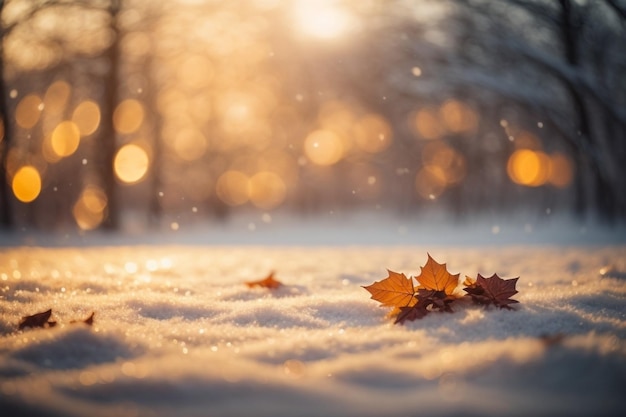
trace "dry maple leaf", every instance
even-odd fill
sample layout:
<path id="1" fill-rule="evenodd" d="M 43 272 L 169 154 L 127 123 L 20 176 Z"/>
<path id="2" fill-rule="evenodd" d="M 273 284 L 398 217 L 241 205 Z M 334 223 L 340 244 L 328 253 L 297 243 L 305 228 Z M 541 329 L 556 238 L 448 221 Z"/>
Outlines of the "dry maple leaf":
<path id="1" fill-rule="evenodd" d="M 54 321 L 49 321 L 50 316 L 51 318 L 52 311 L 50 308 L 49 310 L 29 316 L 22 317 L 22 318 L 17 329 L 21 330 L 27 327 L 32 327 L 30 328 L 39 327 L 46 328 L 50 327 L 54 327 L 57 323 Z"/>
<path id="2" fill-rule="evenodd" d="M 273 271 L 265 278 L 260 280 L 254 281 L 249 281 L 244 283 L 251 288 L 256 287 L 260 287 L 272 289 L 276 289 L 283 285 L 282 283 L 274 278 L 274 273 Z"/>
<path id="3" fill-rule="evenodd" d="M 414 306 L 406 307 L 401 307 L 394 324 L 398 323 L 402 324 L 407 320 L 411 321 L 425 317 L 430 311 L 436 310 L 448 312 L 454 312 L 449 305 L 456 299 L 454 296 L 448 295 L 443 291 L 438 291 L 423 289 L 418 289 L 416 296 L 417 301 Z"/>
<path id="4" fill-rule="evenodd" d="M 371 293 L 371 299 L 378 301 L 385 307 L 406 307 L 415 303 L 415 290 L 412 278 L 408 278 L 402 273 L 398 273 L 388 270 L 388 277 L 382 280 L 375 282 L 368 286 L 362 287 Z"/>
<path id="5" fill-rule="evenodd" d="M 446 268 L 446 264 L 438 264 L 428 253 L 428 259 L 426 264 L 421 269 L 421 274 L 415 278 L 420 284 L 419 288 L 437 291 L 442 291 L 451 296 L 457 286 L 460 274 L 453 275 L 448 272 Z"/>
<path id="6" fill-rule="evenodd" d="M 95 312 L 92 312 L 90 316 L 87 318 L 83 320 L 73 320 L 70 322 L 71 324 L 78 323 L 84 323 L 90 326 L 93 325 L 94 318 Z"/>
<path id="7" fill-rule="evenodd" d="M 518 303 L 518 301 L 509 298 L 519 292 L 515 288 L 517 281 L 520 277 L 505 280 L 495 274 L 488 278 L 483 277 L 479 273 L 475 282 L 468 276 L 464 283 L 467 286 L 464 289 L 476 304 L 488 305 L 492 304 L 500 308 L 511 309 L 509 304 Z"/>

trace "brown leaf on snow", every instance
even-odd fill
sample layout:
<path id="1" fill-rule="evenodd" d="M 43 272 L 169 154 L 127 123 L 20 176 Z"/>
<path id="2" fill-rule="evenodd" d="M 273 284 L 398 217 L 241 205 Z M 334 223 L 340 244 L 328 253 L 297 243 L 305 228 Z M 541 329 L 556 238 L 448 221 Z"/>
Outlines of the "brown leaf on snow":
<path id="1" fill-rule="evenodd" d="M 95 312 L 92 312 L 90 316 L 83 320 L 73 320 L 70 322 L 71 324 L 78 323 L 84 323 L 90 326 L 92 326 L 94 321 Z"/>
<path id="2" fill-rule="evenodd" d="M 282 283 L 274 278 L 274 273 L 273 271 L 265 278 L 260 280 L 254 281 L 249 281 L 244 283 L 250 288 L 259 287 L 272 289 L 276 289 L 283 285 Z"/>
<path id="3" fill-rule="evenodd" d="M 362 287 L 372 294 L 370 298 L 380 302 L 382 307 L 406 307 L 415 303 L 415 290 L 412 278 L 408 278 L 402 273 L 398 273 L 388 270 L 388 277 L 382 280 L 375 282 L 368 286 Z"/>
<path id="4" fill-rule="evenodd" d="M 49 310 L 29 316 L 22 317 L 22 318 L 17 329 L 21 330 L 27 327 L 33 328 L 38 327 L 47 328 L 56 326 L 56 321 L 49 321 L 50 316 L 51 318 L 52 311 L 50 308 Z"/>
<path id="5" fill-rule="evenodd" d="M 518 303 L 518 301 L 509 298 L 519 292 L 515 288 L 519 277 L 505 280 L 495 274 L 488 278 L 484 277 L 478 273 L 476 282 L 467 277 L 464 290 L 467 294 L 475 303 L 488 306 L 492 304 L 500 308 L 511 309 L 510 304 Z"/>

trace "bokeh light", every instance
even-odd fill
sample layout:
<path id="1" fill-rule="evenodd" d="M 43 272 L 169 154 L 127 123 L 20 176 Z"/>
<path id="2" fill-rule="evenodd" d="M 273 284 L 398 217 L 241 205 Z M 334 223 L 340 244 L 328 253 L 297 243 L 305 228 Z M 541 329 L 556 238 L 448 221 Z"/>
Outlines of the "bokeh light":
<path id="1" fill-rule="evenodd" d="M 137 131 L 142 124 L 144 119 L 144 109 L 142 104 L 138 100 L 132 99 L 126 99 L 119 103 L 114 112 L 113 117 L 113 122 L 116 132 L 123 134 L 128 134 Z"/>
<path id="2" fill-rule="evenodd" d="M 216 185 L 216 192 L 218 197 L 225 203 L 231 206 L 238 206 L 247 203 L 249 199 L 249 179 L 247 175 L 242 172 L 234 170 L 229 170 L 222 174 L 218 179 Z"/>
<path id="3" fill-rule="evenodd" d="M 550 173 L 550 158 L 544 153 L 540 151 L 535 151 L 528 149 L 519 149 L 512 154 L 509 159 L 507 165 L 507 172 L 512 181 L 518 184 L 533 187 L 541 186 L 548 180 Z"/>
<path id="4" fill-rule="evenodd" d="M 470 133 L 475 131 L 478 126 L 478 117 L 471 107 L 461 101 L 455 100 L 448 100 L 440 107 L 440 112 L 441 118 L 449 131 L 455 133 Z"/>
<path id="5" fill-rule="evenodd" d="M 17 125 L 25 129 L 31 129 L 36 125 L 40 118 L 43 107 L 43 102 L 40 97 L 34 94 L 29 94 L 21 99 L 18 104 L 15 111 L 15 117 Z"/>
<path id="6" fill-rule="evenodd" d="M 12 189 L 15 196 L 19 201 L 26 203 L 34 201 L 39 195 L 41 191 L 42 182 L 41 181 L 41 177 L 38 170 L 34 166 L 26 165 L 17 170 L 17 171 L 13 177 L 12 184 Z"/>
<path id="7" fill-rule="evenodd" d="M 66 157 L 72 155 L 78 148 L 80 140 L 80 131 L 77 125 L 71 121 L 63 121 L 57 125 L 57 126 L 53 131 L 51 137 L 51 147 L 54 153 L 60 157 Z"/>
<path id="8" fill-rule="evenodd" d="M 276 174 L 272 172 L 260 172 L 250 177 L 249 188 L 249 196 L 251 201 L 256 207 L 267 210 L 272 209 L 282 204 L 285 199 L 286 193 L 286 187 L 284 181 Z"/>
<path id="9" fill-rule="evenodd" d="M 550 156 L 550 165 L 551 167 L 548 182 L 552 185 L 559 188 L 565 188 L 572 182 L 573 176 L 573 166 L 571 160 L 567 156 L 557 153 Z"/>
<path id="10" fill-rule="evenodd" d="M 439 119 L 438 113 L 435 109 L 429 108 L 425 108 L 418 111 L 414 116 L 413 125 L 416 132 L 422 139 L 431 140 L 440 138 L 445 132 L 445 131 Z"/>
<path id="11" fill-rule="evenodd" d="M 71 93 L 71 87 L 65 80 L 57 80 L 50 85 L 46 91 L 43 101 L 45 106 L 45 111 L 50 114 L 55 115 L 61 114 L 65 109 Z"/>
<path id="12" fill-rule="evenodd" d="M 305 139 L 304 149 L 307 157 L 315 164 L 325 166 L 332 165 L 341 160 L 344 154 L 344 149 L 341 138 L 333 131 L 320 129 L 312 132 Z"/>
<path id="13" fill-rule="evenodd" d="M 107 199 L 103 189 L 93 185 L 87 185 L 84 189 L 72 209 L 72 213 L 77 225 L 83 230 L 91 230 L 96 228 L 101 224 L 105 217 L 105 210 L 107 206 Z"/>
<path id="14" fill-rule="evenodd" d="M 186 161 L 193 161 L 202 157 L 205 153 L 207 149 L 207 141 L 204 135 L 199 130 L 190 128 L 186 128 L 179 131 L 174 138 L 173 146 L 177 156 Z"/>
<path id="15" fill-rule="evenodd" d="M 375 114 L 368 114 L 357 121 L 354 127 L 355 139 L 357 146 L 361 149 L 369 153 L 378 153 L 388 148 L 392 144 L 393 134 L 391 128 L 384 118 Z"/>
<path id="16" fill-rule="evenodd" d="M 75 109 L 72 115 L 72 122 L 74 122 L 78 128 L 81 136 L 87 136 L 93 134 L 97 129 L 100 123 L 101 116 L 100 109 L 97 103 L 91 100 L 87 100 L 80 103 Z"/>
<path id="17" fill-rule="evenodd" d="M 148 153 L 143 148 L 136 144 L 127 144 L 119 149 L 114 159 L 114 170 L 117 177 L 120 181 L 126 184 L 134 184 L 143 180 L 147 173 L 150 163 Z"/>
<path id="18" fill-rule="evenodd" d="M 428 200 L 433 200 L 440 196 L 445 190 L 447 184 L 446 175 L 443 169 L 438 166 L 425 166 L 417 172 L 415 180 L 415 188 L 419 196 Z"/>

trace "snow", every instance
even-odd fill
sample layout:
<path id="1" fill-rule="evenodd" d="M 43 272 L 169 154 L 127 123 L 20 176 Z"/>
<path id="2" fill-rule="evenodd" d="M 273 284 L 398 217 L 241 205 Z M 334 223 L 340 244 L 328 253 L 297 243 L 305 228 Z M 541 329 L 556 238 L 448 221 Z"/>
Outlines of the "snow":
<path id="1" fill-rule="evenodd" d="M 381 416 L 431 415 L 496 416 L 556 415 L 560 416 L 621 415 L 625 412 L 626 360 L 626 246 L 622 244 L 584 245 L 579 244 L 350 246 L 156 245 L 66 247 L 6 247 L 0 250 L 0 405 L 1 415 L 74 416 Z M 362 287 L 386 276 L 386 268 L 416 276 L 428 253 L 454 273 L 489 276 L 495 272 L 506 278 L 519 276 L 516 311 L 485 310 L 459 300 L 454 313 L 436 313 L 403 326 L 395 325 Z M 21 317 L 52 308 L 56 328 L 16 330 Z M 273 270 L 285 286 L 275 291 L 244 286 L 244 281 L 262 278 Z M 70 324 L 71 320 L 85 319 L 95 310 L 95 325 Z"/>

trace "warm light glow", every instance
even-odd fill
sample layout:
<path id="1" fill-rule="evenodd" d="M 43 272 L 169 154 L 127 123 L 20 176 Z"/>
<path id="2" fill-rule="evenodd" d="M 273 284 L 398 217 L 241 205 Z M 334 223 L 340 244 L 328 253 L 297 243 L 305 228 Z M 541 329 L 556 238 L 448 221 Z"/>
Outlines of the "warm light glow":
<path id="1" fill-rule="evenodd" d="M 328 130 L 316 130 L 308 135 L 305 140 L 304 149 L 307 156 L 312 162 L 318 165 L 332 165 L 338 162 L 343 156 L 344 150 L 341 139 L 335 132 Z"/>
<path id="2" fill-rule="evenodd" d="M 105 209 L 107 205 L 107 199 L 105 193 L 101 188 L 92 185 L 88 185 L 83 191 L 73 207 L 72 213 L 77 224 L 82 230 L 92 230 L 99 226 L 104 219 L 105 215 Z"/>
<path id="3" fill-rule="evenodd" d="M 30 129 L 36 125 L 39 120 L 43 106 L 43 102 L 39 96 L 32 94 L 21 99 L 16 108 L 15 113 L 15 117 L 17 125 L 25 129 Z"/>
<path id="4" fill-rule="evenodd" d="M 78 149 L 80 138 L 80 132 L 78 127 L 73 121 L 64 121 L 59 123 L 52 133 L 51 138 L 51 147 L 54 153 L 60 157 L 66 157 L 71 155 Z"/>
<path id="5" fill-rule="evenodd" d="M 179 131 L 174 139 L 173 147 L 177 155 L 182 159 L 188 161 L 197 160 L 205 154 L 207 147 L 207 140 L 201 132 L 195 129 L 187 128 Z"/>
<path id="6" fill-rule="evenodd" d="M 268 210 L 276 207 L 283 203 L 286 195 L 286 187 L 284 182 L 277 174 L 270 172 L 259 172 L 250 178 L 249 187 L 249 196 L 252 203 L 259 208 Z"/>
<path id="7" fill-rule="evenodd" d="M 440 141 L 435 141 L 427 143 L 422 152 L 422 160 L 425 167 L 436 167 L 444 172 L 447 185 L 457 184 L 462 181 L 466 174 L 466 170 L 465 157 L 461 154 L 451 147 Z"/>
<path id="8" fill-rule="evenodd" d="M 509 159 L 507 165 L 507 172 L 512 181 L 518 184 L 534 187 L 541 186 L 548 180 L 550 173 L 550 159 L 545 153 L 538 151 L 534 151 L 527 149 L 522 149 L 514 152 Z"/>
<path id="9" fill-rule="evenodd" d="M 49 86 L 44 96 L 45 111 L 48 113 L 57 115 L 63 112 L 66 106 L 70 96 L 71 88 L 69 84 L 62 80 L 57 80 Z"/>
<path id="10" fill-rule="evenodd" d="M 149 165 L 149 158 L 147 152 L 141 147 L 135 144 L 128 144 L 119 149 L 114 160 L 114 171 L 119 180 L 127 184 L 133 184 L 142 181 L 147 173 Z"/>
<path id="11" fill-rule="evenodd" d="M 426 166 L 419 170 L 416 175 L 415 186 L 417 193 L 423 198 L 429 200 L 433 200 L 442 194 L 445 190 L 447 181 L 445 172 L 441 167 L 435 166 Z"/>
<path id="12" fill-rule="evenodd" d="M 457 133 L 470 133 L 476 131 L 478 124 L 478 119 L 476 113 L 467 105 L 457 100 L 448 100 L 441 106 L 440 111 L 441 118 L 450 132 Z"/>
<path id="13" fill-rule="evenodd" d="M 557 153 L 551 156 L 551 165 L 550 174 L 548 179 L 549 183 L 557 187 L 562 188 L 567 187 L 571 183 L 573 176 L 573 168 L 572 164 L 570 160 L 567 156 Z"/>
<path id="14" fill-rule="evenodd" d="M 88 136 L 95 132 L 100 123 L 101 116 L 99 107 L 97 103 L 90 100 L 86 100 L 79 104 L 74 111 L 72 115 L 72 120 L 79 129 L 81 136 Z"/>
<path id="15" fill-rule="evenodd" d="M 432 109 L 422 109 L 417 112 L 414 119 L 414 127 L 417 133 L 421 138 L 429 140 L 438 139 L 443 135 L 444 131 L 436 111 Z"/>
<path id="16" fill-rule="evenodd" d="M 127 99 L 119 103 L 114 112 L 113 119 L 114 126 L 117 132 L 124 134 L 128 134 L 137 131 L 143 122 L 144 116 L 144 110 L 142 105 L 138 100 L 132 99 Z"/>
<path id="17" fill-rule="evenodd" d="M 222 174 L 218 179 L 216 186 L 216 192 L 218 197 L 225 203 L 231 206 L 236 206 L 245 204 L 249 199 L 249 179 L 245 174 L 239 171 L 231 170 Z"/>
<path id="18" fill-rule="evenodd" d="M 533 134 L 527 131 L 521 131 L 512 135 L 513 139 L 513 142 L 516 148 L 517 149 L 540 150 L 542 149 L 542 144 L 539 138 Z"/>
<path id="19" fill-rule="evenodd" d="M 15 196 L 19 201 L 26 203 L 31 202 L 37 198 L 41 191 L 41 178 L 39 172 L 34 166 L 27 165 L 20 168 L 15 174 L 12 181 L 12 189 Z"/>
<path id="20" fill-rule="evenodd" d="M 343 35 L 351 29 L 354 23 L 352 16 L 334 0 L 298 0 L 294 2 L 294 16 L 297 29 L 302 33 L 309 36 L 321 39 L 331 39 Z"/>
<path id="21" fill-rule="evenodd" d="M 192 89 L 198 89 L 207 87 L 210 83 L 212 79 L 214 71 L 211 61 L 203 55 L 191 55 L 183 60 L 178 67 L 177 73 L 180 85 Z"/>
<path id="22" fill-rule="evenodd" d="M 359 147 L 361 149 L 369 153 L 378 153 L 388 148 L 392 141 L 392 136 L 393 136 L 391 128 L 384 118 L 375 114 L 370 114 L 360 119 L 357 123 L 354 128 L 356 143 Z"/>

